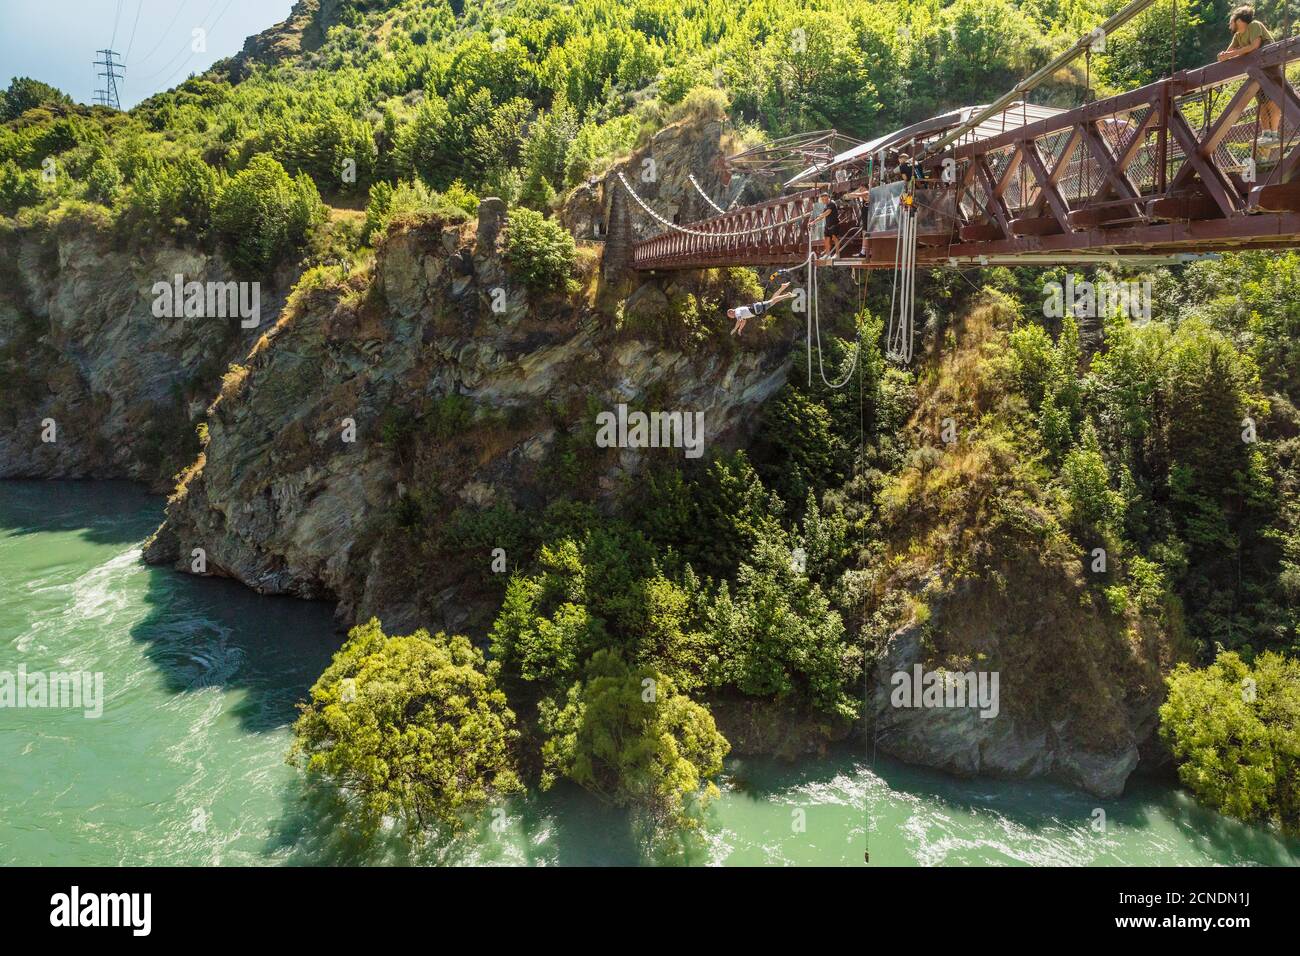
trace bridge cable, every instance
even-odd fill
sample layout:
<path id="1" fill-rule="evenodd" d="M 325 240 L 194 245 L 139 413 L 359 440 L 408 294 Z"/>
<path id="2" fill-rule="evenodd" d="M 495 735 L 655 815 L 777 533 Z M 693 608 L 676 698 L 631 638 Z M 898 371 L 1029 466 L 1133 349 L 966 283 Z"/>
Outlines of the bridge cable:
<path id="1" fill-rule="evenodd" d="M 745 184 L 742 177 L 741 187 L 726 208 L 719 206 L 705 191 L 701 186 L 692 173 L 687 176 L 692 185 L 704 200 L 714 209 L 720 214 L 725 214 L 731 210 L 744 192 Z"/>
<path id="2" fill-rule="evenodd" d="M 636 192 L 628 182 L 623 172 L 619 171 L 618 176 L 626 190 L 644 211 L 662 225 L 668 228 L 684 234 L 710 238 L 720 237 L 724 238 L 745 236 L 776 229 L 795 223 L 807 217 L 810 213 L 804 212 L 793 218 L 779 223 L 773 223 L 743 231 L 709 232 L 689 229 L 669 221 L 652 209 Z"/>
<path id="3" fill-rule="evenodd" d="M 723 214 L 727 211 L 717 204 L 703 189 L 695 178 L 693 173 L 688 175 L 688 179 L 691 184 L 705 201 L 719 214 Z"/>

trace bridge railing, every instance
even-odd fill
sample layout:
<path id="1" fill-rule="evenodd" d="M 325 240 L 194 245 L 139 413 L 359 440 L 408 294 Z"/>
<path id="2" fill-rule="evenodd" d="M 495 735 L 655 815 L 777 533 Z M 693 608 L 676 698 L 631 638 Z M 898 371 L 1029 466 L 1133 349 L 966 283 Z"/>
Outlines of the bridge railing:
<path id="1" fill-rule="evenodd" d="M 808 246 L 808 216 L 817 195 L 816 190 L 808 190 L 749 206 L 663 232 L 659 235 L 637 243 L 634 248 L 633 266 L 642 267 L 651 262 L 666 265 L 687 261 L 700 263 L 757 262 L 780 264 L 799 261 L 806 257 Z"/>
<path id="2" fill-rule="evenodd" d="M 1247 211 L 1248 196 L 1254 182 L 1285 183 L 1300 163 L 1300 103 L 1289 80 L 1300 68 L 1300 36 L 1266 46 L 1259 53 L 1185 71 L 1146 86 L 955 148 L 951 154 L 961 170 L 960 204 L 968 219 L 996 224 L 1008 238 L 1147 220 L 1146 200 L 1188 196 L 1224 218 Z M 1285 139 L 1278 149 L 1260 149 L 1257 93 L 1282 110 Z"/>

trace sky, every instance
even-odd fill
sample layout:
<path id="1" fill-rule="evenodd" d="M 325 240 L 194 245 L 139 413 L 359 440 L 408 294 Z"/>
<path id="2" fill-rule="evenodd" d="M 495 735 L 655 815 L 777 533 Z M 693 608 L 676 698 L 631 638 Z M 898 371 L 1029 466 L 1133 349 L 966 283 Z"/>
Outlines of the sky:
<path id="1" fill-rule="evenodd" d="M 158 91 L 171 88 L 220 59 L 231 55 L 242 48 L 245 38 L 285 19 L 293 0 L 0 0 L 0 89 L 7 88 L 14 76 L 29 76 L 60 88 L 78 102 L 91 103 L 103 83 L 94 64 L 97 49 L 114 48 L 125 65 L 125 79 L 118 84 L 122 108 L 128 108 Z M 195 41 L 194 30 L 205 30 L 205 43 Z M 194 51 L 195 45 L 206 46 L 206 51 Z"/>

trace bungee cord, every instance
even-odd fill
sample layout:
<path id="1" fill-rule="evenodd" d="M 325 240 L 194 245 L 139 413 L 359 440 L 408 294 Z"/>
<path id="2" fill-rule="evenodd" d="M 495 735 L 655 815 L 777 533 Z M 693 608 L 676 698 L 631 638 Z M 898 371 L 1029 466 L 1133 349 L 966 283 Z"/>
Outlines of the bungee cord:
<path id="1" fill-rule="evenodd" d="M 905 365 L 910 363 L 913 353 L 913 320 L 914 312 L 917 233 L 915 208 L 910 204 L 899 203 L 899 220 L 896 233 L 894 278 L 891 287 L 890 319 L 886 336 L 886 355 L 892 361 Z"/>
<path id="2" fill-rule="evenodd" d="M 860 343 L 855 344 L 852 360 L 843 378 L 837 382 L 832 382 L 826 375 L 824 364 L 824 354 L 820 330 L 819 299 L 810 230 L 807 237 L 808 255 L 801 264 L 772 272 L 773 276 L 806 267 L 806 287 L 808 291 L 807 352 L 809 385 L 812 385 L 812 348 L 815 333 L 818 362 L 818 370 L 823 383 L 828 387 L 835 390 L 842 388 L 852 380 L 860 351 Z M 784 223 L 766 225 L 752 230 L 729 232 L 704 232 L 688 229 L 667 220 L 659 214 L 640 197 L 627 180 L 623 172 L 619 171 L 618 176 L 625 189 L 645 212 L 662 225 L 685 234 L 712 237 L 742 236 L 769 230 L 794 223 L 811 215 L 807 211 Z M 692 173 L 688 178 L 716 210 L 716 204 L 701 190 Z"/>
<path id="3" fill-rule="evenodd" d="M 835 390 L 842 388 L 851 380 L 856 369 L 860 351 L 860 331 L 855 328 L 855 344 L 851 363 L 843 378 L 838 382 L 831 382 L 826 375 L 824 365 L 824 356 L 819 323 L 819 301 L 818 286 L 811 245 L 811 231 L 808 238 L 808 256 L 805 262 L 808 273 L 807 282 L 809 297 L 807 308 L 809 314 L 807 343 L 808 361 L 808 378 L 810 387 L 812 383 L 812 345 L 815 331 L 819 374 L 825 386 Z"/>

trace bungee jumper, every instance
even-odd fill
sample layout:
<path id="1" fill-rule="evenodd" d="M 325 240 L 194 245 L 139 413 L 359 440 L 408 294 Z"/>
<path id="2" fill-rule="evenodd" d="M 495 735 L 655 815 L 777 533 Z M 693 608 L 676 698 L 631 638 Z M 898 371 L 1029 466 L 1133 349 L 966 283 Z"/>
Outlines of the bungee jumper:
<path id="1" fill-rule="evenodd" d="M 775 293 L 767 299 L 742 306 L 732 308 L 727 310 L 727 317 L 734 320 L 735 324 L 730 334 L 739 335 L 742 331 L 748 319 L 765 314 L 770 308 L 784 300 L 795 298 L 795 293 L 787 291 L 791 283 L 787 281 L 782 283 Z"/>

